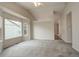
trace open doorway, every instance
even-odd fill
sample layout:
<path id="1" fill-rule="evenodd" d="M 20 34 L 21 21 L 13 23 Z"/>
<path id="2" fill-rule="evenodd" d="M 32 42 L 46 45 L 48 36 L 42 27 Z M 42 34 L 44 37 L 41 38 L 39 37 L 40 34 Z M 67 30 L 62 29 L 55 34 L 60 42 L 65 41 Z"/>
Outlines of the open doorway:
<path id="1" fill-rule="evenodd" d="M 55 23 L 54 26 L 54 34 L 55 32 L 54 37 L 55 35 L 55 40 L 61 40 L 61 38 L 59 36 L 59 23 Z"/>
<path id="2" fill-rule="evenodd" d="M 70 11 L 67 15 L 67 40 L 70 42 L 68 43 L 72 43 L 72 13 Z"/>

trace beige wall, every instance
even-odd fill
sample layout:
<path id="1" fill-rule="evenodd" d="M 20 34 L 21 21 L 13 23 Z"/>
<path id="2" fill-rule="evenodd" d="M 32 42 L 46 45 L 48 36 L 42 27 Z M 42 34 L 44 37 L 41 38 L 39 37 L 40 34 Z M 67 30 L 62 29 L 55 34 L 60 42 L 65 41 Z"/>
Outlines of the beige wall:
<path id="1" fill-rule="evenodd" d="M 34 39 L 47 40 L 54 40 L 54 35 L 53 37 L 54 31 L 53 26 L 51 21 L 42 21 L 44 22 L 40 21 L 41 22 L 36 21 L 35 23 L 34 21 Z"/>
<path id="2" fill-rule="evenodd" d="M 34 18 L 30 12 L 17 4 L 14 2 L 9 2 L 11 3 L 7 2 L 0 2 L 0 7 L 2 7 L 10 10 L 14 12 L 22 15 L 28 18 L 33 20 Z"/>
<path id="3" fill-rule="evenodd" d="M 0 52 L 2 52 L 3 46 L 3 19 L 0 15 Z"/>
<path id="4" fill-rule="evenodd" d="M 23 41 L 22 37 L 15 37 L 17 38 L 8 39 L 4 41 L 3 48 L 6 48 L 16 44 L 22 42 Z"/>

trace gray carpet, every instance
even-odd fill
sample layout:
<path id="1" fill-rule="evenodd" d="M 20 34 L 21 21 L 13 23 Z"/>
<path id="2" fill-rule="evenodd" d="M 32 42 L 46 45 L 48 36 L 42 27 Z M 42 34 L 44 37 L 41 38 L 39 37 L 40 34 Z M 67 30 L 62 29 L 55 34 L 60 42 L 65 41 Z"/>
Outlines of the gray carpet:
<path id="1" fill-rule="evenodd" d="M 64 42 L 61 40 L 29 40 L 31 41 L 27 41 L 17 44 L 6 49 L 0 54 L 1 57 L 79 57 L 79 53 L 72 48 L 71 45 L 72 44 L 68 44 Z"/>

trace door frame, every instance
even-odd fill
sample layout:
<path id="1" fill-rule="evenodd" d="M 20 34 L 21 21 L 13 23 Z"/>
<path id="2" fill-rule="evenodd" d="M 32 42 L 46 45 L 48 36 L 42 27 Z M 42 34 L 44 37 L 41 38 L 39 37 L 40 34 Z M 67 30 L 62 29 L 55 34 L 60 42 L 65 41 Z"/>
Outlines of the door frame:
<path id="1" fill-rule="evenodd" d="M 70 35 L 71 36 L 71 41 L 69 41 L 68 43 L 71 43 L 72 44 L 72 12 L 70 11 L 67 14 L 66 16 L 66 25 L 67 25 L 67 39 L 70 39 L 68 37 L 69 32 L 68 32 L 68 20 L 71 21 L 69 22 L 71 27 L 71 35 Z M 71 17 L 71 19 L 68 19 L 69 16 Z M 70 15 L 69 15 L 70 14 Z"/>

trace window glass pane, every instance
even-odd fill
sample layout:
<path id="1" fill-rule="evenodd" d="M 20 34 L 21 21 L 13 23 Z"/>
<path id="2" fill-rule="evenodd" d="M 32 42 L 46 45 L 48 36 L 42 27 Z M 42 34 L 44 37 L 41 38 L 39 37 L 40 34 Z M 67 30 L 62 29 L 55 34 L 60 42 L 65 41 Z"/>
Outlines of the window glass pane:
<path id="1" fill-rule="evenodd" d="M 17 37 L 22 36 L 22 23 L 21 22 L 8 19 L 5 19 L 5 39 L 8 39 Z"/>

